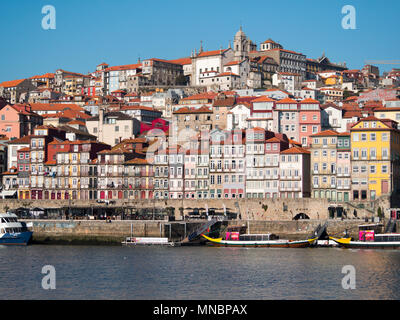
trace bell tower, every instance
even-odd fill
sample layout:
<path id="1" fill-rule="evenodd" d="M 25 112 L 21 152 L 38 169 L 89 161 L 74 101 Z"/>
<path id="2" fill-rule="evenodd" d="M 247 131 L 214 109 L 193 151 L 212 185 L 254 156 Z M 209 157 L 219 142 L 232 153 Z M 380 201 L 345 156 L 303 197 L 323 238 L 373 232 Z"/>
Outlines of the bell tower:
<path id="1" fill-rule="evenodd" d="M 248 57 L 248 40 L 245 34 L 242 30 L 242 26 L 241 25 L 239 30 L 236 34 L 234 38 L 234 49 L 233 47 L 235 60 L 241 61 Z"/>

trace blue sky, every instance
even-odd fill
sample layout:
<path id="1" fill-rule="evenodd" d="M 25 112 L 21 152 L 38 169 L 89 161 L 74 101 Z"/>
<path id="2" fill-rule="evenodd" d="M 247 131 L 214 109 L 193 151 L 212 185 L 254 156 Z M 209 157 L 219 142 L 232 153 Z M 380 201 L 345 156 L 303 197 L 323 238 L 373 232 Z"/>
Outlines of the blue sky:
<path id="1" fill-rule="evenodd" d="M 172 59 L 189 56 L 192 50 L 199 47 L 202 39 L 206 50 L 214 50 L 227 46 L 242 23 L 245 34 L 258 44 L 269 38 L 279 42 L 287 49 L 301 52 L 311 58 L 318 58 L 323 52 L 334 62 L 346 62 L 349 68 L 361 68 L 366 60 L 400 60 L 400 31 L 400 0 L 377 1 L 373 0 L 302 0 L 268 1 L 209 0 L 195 1 L 171 0 L 167 1 L 109 0 L 16 0 L 0 2 L 1 45 L 0 50 L 0 81 L 20 79 L 61 69 L 83 73 L 92 72 L 99 63 L 106 62 L 112 65 L 136 63 L 138 58 L 156 58 Z M 344 30 L 341 25 L 343 16 L 341 12 L 343 5 L 353 5 L 356 10 L 356 30 Z M 56 10 L 56 30 L 43 30 L 41 26 L 43 16 L 41 12 L 44 5 L 53 5 Z M 378 65 L 381 70 L 389 70 L 400 65 Z"/>

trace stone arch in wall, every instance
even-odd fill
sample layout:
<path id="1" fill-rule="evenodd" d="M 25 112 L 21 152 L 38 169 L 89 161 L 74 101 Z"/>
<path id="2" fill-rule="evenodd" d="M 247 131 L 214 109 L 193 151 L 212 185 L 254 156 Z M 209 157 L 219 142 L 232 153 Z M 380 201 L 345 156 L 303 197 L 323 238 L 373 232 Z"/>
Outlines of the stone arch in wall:
<path id="1" fill-rule="evenodd" d="M 307 214 L 303 213 L 298 213 L 298 214 L 294 216 L 293 220 L 309 220 L 310 218 Z"/>

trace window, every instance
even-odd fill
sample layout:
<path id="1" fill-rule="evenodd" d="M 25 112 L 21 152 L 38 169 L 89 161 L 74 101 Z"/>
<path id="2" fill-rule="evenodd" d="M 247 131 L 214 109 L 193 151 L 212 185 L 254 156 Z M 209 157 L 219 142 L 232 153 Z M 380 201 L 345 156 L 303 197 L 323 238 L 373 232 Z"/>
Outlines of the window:
<path id="1" fill-rule="evenodd" d="M 363 159 L 367 159 L 367 150 L 368 149 L 364 148 L 362 149 L 361 150 L 361 158 Z"/>
<path id="2" fill-rule="evenodd" d="M 370 151 L 370 157 L 371 159 L 375 159 L 376 157 L 376 148 L 371 148 Z"/>

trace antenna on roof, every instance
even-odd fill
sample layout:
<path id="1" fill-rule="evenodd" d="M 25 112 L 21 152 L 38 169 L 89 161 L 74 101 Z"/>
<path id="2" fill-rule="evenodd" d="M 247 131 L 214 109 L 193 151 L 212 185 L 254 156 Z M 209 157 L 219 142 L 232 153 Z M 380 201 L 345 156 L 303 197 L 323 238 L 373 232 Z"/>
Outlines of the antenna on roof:
<path id="1" fill-rule="evenodd" d="M 203 42 L 201 39 L 200 44 L 200 49 L 199 53 L 203 52 Z"/>

